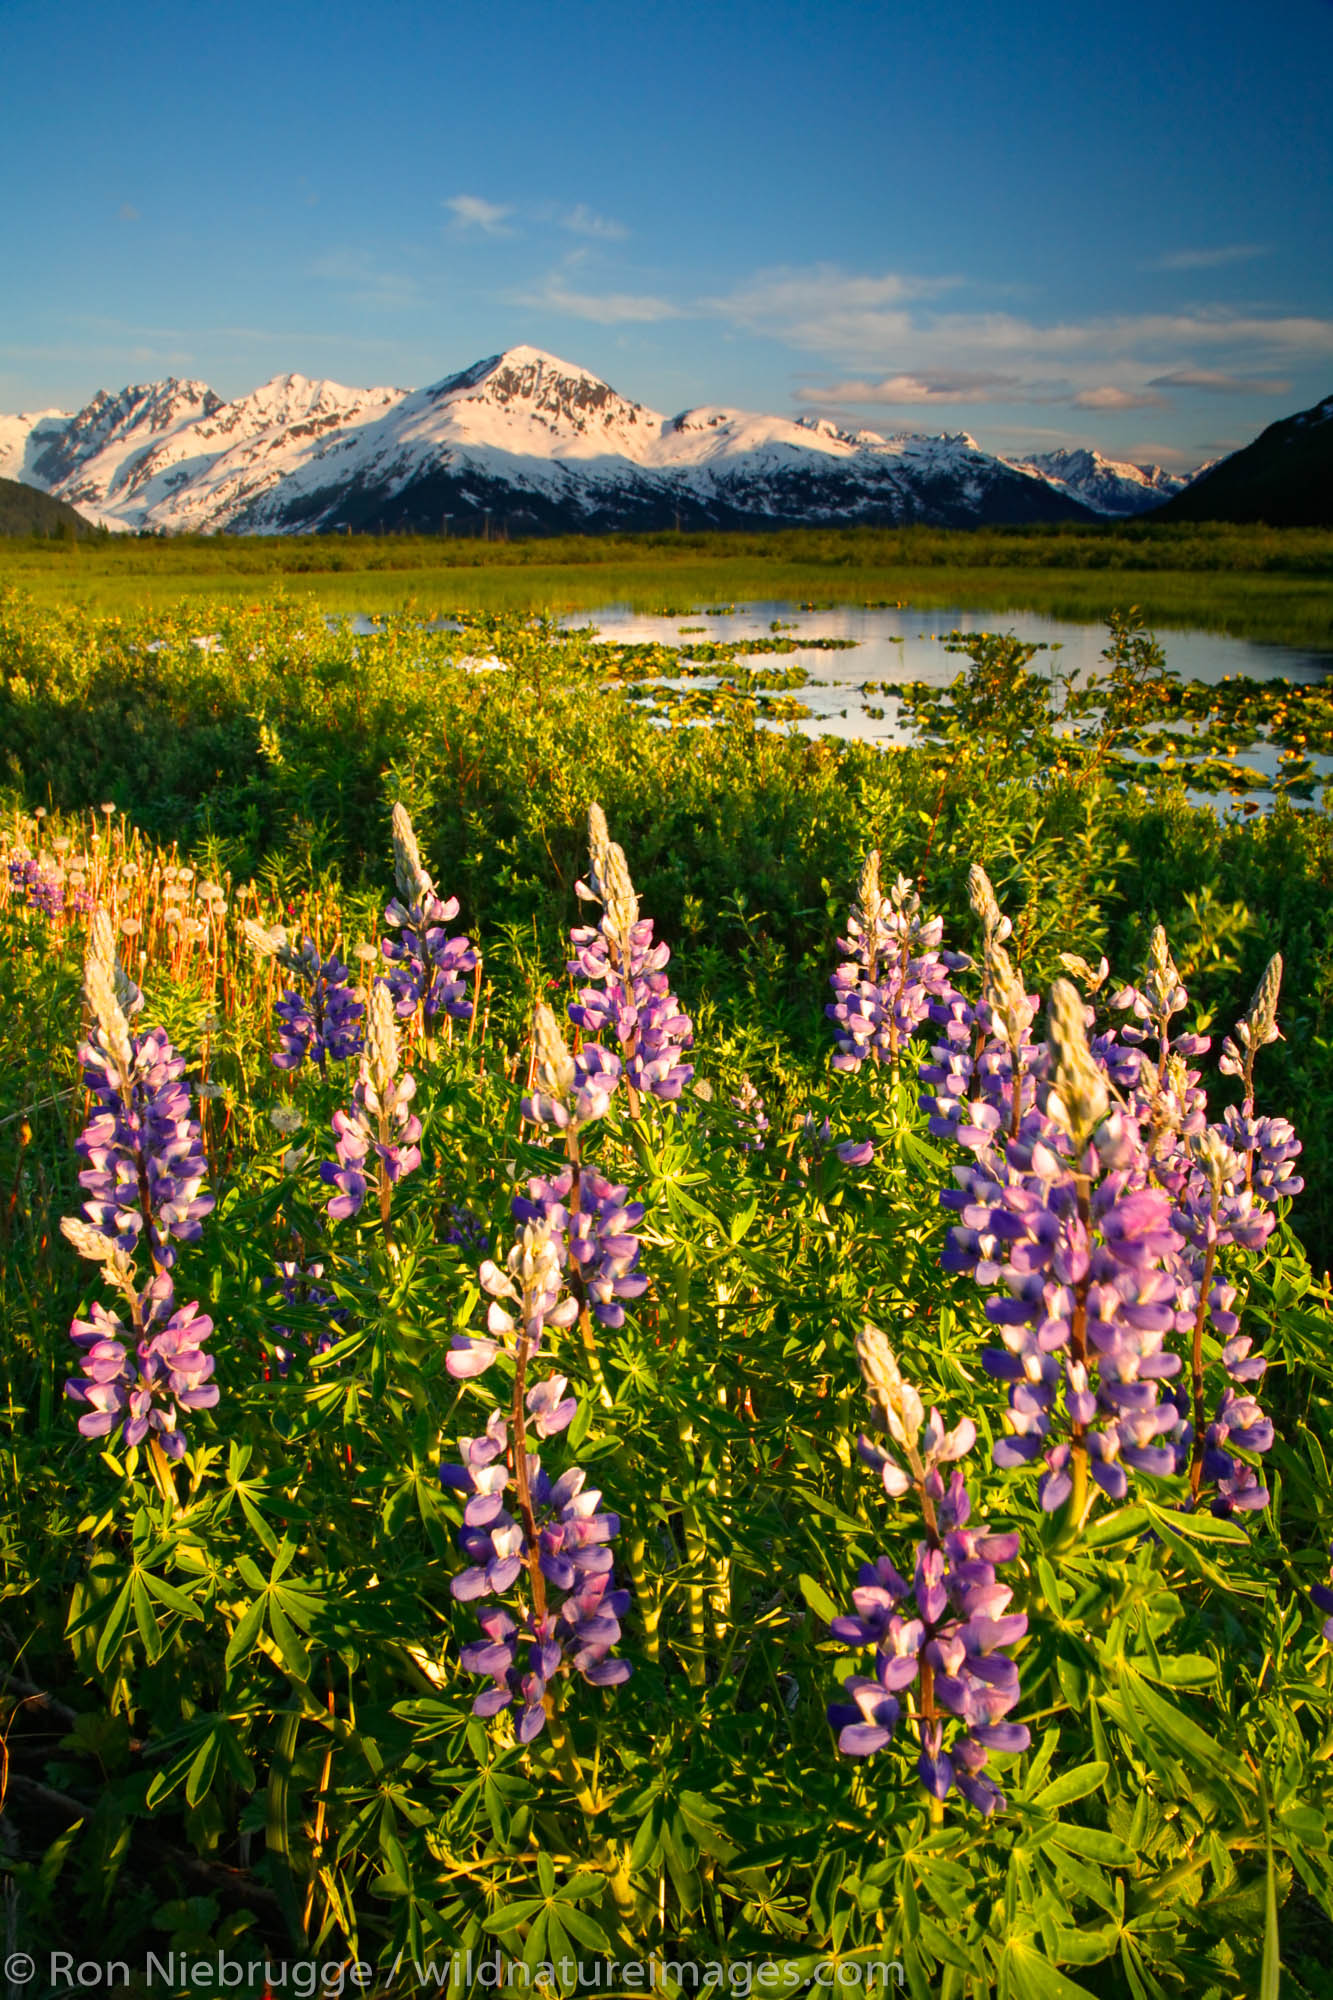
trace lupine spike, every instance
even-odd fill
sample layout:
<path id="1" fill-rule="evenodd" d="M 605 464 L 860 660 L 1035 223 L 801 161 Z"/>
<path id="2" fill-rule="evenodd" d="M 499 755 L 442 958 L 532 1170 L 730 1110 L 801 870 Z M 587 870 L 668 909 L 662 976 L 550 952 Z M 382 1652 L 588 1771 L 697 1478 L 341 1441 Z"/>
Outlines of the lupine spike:
<path id="1" fill-rule="evenodd" d="M 390 1096 L 399 1068 L 399 1044 L 396 1018 L 392 997 L 385 983 L 377 983 L 371 990 L 366 1045 L 367 1064 L 371 1081 L 382 1103 Z"/>
<path id="2" fill-rule="evenodd" d="M 973 862 L 968 870 L 968 891 L 970 906 L 982 925 L 984 948 L 1001 942 L 1011 934 L 1012 924 L 1001 910 L 989 877 L 979 863 Z"/>
<path id="3" fill-rule="evenodd" d="M 1048 1033 L 1054 1060 L 1052 1086 L 1077 1150 L 1081 1152 L 1110 1109 L 1110 1096 L 1103 1074 L 1093 1060 L 1088 1046 L 1084 1003 L 1076 988 L 1067 980 L 1056 980 L 1052 985 L 1048 1007 Z M 1048 1103 L 1048 1114 L 1060 1119 L 1060 1111 Z"/>
<path id="4" fill-rule="evenodd" d="M 392 809 L 391 824 L 396 882 L 401 895 L 409 903 L 418 901 L 426 895 L 434 893 L 434 883 L 423 867 L 417 842 L 409 814 L 400 800 Z"/>

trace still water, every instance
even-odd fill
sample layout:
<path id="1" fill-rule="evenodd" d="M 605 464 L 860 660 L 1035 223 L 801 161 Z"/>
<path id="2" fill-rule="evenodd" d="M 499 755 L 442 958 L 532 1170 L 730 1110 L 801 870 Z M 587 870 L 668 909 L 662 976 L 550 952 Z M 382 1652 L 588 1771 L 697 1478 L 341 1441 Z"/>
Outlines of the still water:
<path id="1" fill-rule="evenodd" d="M 968 665 L 965 657 L 948 651 L 942 641 L 952 632 L 997 631 L 1054 649 L 1033 658 L 1033 672 L 1045 663 L 1062 673 L 1104 671 L 1100 656 L 1108 640 L 1104 624 L 1081 624 L 1018 611 L 1000 613 L 956 608 L 928 611 L 890 607 L 845 607 L 807 611 L 787 603 L 759 602 L 715 612 L 694 612 L 675 616 L 645 615 L 614 606 L 565 618 L 566 627 L 594 626 L 603 641 L 669 643 L 687 654 L 693 641 L 724 641 L 773 636 L 795 641 L 798 651 L 775 656 L 741 656 L 738 666 L 804 666 L 812 680 L 794 694 L 814 713 L 798 726 L 807 732 L 895 743 L 907 737 L 891 694 L 861 692 L 864 683 L 921 681 L 944 686 Z M 1219 682 L 1228 676 L 1318 682 L 1333 668 L 1333 654 L 1244 640 L 1200 630 L 1158 632 L 1168 665 L 1184 680 Z M 802 638 L 852 641 L 853 650 L 800 649 Z"/>

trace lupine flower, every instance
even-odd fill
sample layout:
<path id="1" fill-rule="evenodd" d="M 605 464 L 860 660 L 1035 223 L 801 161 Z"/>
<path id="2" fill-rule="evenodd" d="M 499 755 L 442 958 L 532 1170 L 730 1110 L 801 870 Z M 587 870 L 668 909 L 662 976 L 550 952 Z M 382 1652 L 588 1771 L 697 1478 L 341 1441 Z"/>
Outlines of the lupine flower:
<path id="1" fill-rule="evenodd" d="M 474 1714 L 486 1718 L 517 1705 L 518 1740 L 531 1741 L 545 1726 L 547 1689 L 558 1673 L 573 1669 L 595 1685 L 612 1685 L 629 1678 L 629 1664 L 609 1659 L 629 1597 L 614 1588 L 610 1544 L 619 1529 L 618 1517 L 600 1512 L 600 1494 L 586 1486 L 586 1472 L 574 1464 L 553 1481 L 526 1443 L 529 1430 L 546 1440 L 566 1430 L 578 1410 L 563 1374 L 526 1385 L 526 1370 L 548 1326 L 566 1327 L 578 1314 L 575 1300 L 563 1297 L 558 1254 L 545 1217 L 525 1221 L 503 1271 L 489 1261 L 481 1266 L 481 1284 L 492 1300 L 488 1318 L 489 1341 L 457 1340 L 446 1366 L 464 1379 L 482 1374 L 504 1345 L 516 1362 L 512 1412 L 492 1411 L 483 1436 L 460 1439 L 461 1463 L 440 1467 L 443 1484 L 466 1495 L 460 1543 L 470 1565 L 453 1578 L 450 1589 L 461 1602 L 503 1596 L 525 1587 L 515 1606 L 483 1605 L 478 1614 L 485 1638 L 462 1649 L 463 1666 L 493 1683 L 474 1702 Z M 505 1504 L 512 1487 L 513 1510 Z"/>
<path id="2" fill-rule="evenodd" d="M 871 850 L 864 863 L 846 937 L 838 942 L 847 957 L 830 978 L 835 998 L 824 1010 L 833 1023 L 837 1052 L 831 1060 L 836 1069 L 855 1070 L 866 1060 L 896 1063 L 902 1047 L 928 1017 L 932 1001 L 950 993 L 949 966 L 968 962 L 940 952 L 942 919 L 922 919 L 920 898 L 910 878 L 901 874 L 886 895 L 881 886 L 879 851 Z"/>
<path id="3" fill-rule="evenodd" d="M 318 1261 L 304 1264 L 291 1260 L 280 1260 L 276 1272 L 285 1303 L 321 1311 L 328 1322 L 317 1334 L 302 1331 L 301 1340 L 316 1356 L 324 1354 L 347 1333 L 352 1316 L 347 1308 L 338 1305 L 336 1295 L 319 1281 L 325 1276 L 325 1265 Z M 275 1323 L 272 1328 L 280 1375 L 287 1375 L 296 1337 L 289 1325 Z"/>
<path id="4" fill-rule="evenodd" d="M 274 1068 L 291 1071 L 310 1057 L 324 1075 L 328 1058 L 341 1061 L 361 1052 L 364 1007 L 352 985 L 350 969 L 334 954 L 322 959 L 311 937 L 304 937 L 299 948 L 291 946 L 281 928 L 269 931 L 247 917 L 242 928 L 249 944 L 261 956 L 272 956 L 295 978 L 297 985 L 284 991 L 275 1005 L 280 1047 L 271 1057 Z"/>
<path id="5" fill-rule="evenodd" d="M 9 874 L 12 889 L 23 891 L 23 901 L 49 918 L 54 918 L 62 914 L 66 907 L 65 886 L 61 873 L 42 860 L 31 857 L 22 857 L 9 861 Z"/>
<path id="6" fill-rule="evenodd" d="M 505 1495 L 515 1484 L 508 1428 L 502 1411 L 493 1412 L 484 1437 L 460 1439 L 461 1464 L 441 1466 L 442 1483 L 466 1496 L 460 1546 L 472 1562 L 451 1581 L 452 1594 L 462 1603 L 509 1595 L 530 1572 L 533 1553 L 542 1583 L 542 1606 L 482 1604 L 477 1614 L 485 1637 L 461 1649 L 463 1668 L 493 1683 L 474 1700 L 473 1713 L 486 1719 L 516 1705 L 518 1741 L 531 1742 L 545 1726 L 544 1693 L 560 1672 L 573 1670 L 595 1686 L 617 1685 L 630 1678 L 630 1663 L 608 1657 L 620 1637 L 620 1620 L 628 1607 L 628 1593 L 615 1589 L 610 1544 L 619 1530 L 618 1517 L 600 1511 L 601 1493 L 587 1487 L 585 1470 L 574 1465 L 552 1481 L 535 1452 L 526 1455 L 527 1483 L 538 1540 L 533 1551 L 523 1522 L 506 1508 Z M 527 1393 L 526 1409 L 539 1436 L 549 1437 L 566 1428 L 576 1411 L 576 1400 L 563 1398 L 564 1378 L 556 1377 Z M 526 1648 L 526 1665 L 519 1664 L 519 1647 Z"/>
<path id="7" fill-rule="evenodd" d="M 1073 1489 L 1076 1451 L 1108 1496 L 1123 1498 L 1129 1473 L 1190 1474 L 1192 1495 L 1207 1481 L 1218 1513 L 1262 1507 L 1268 1497 L 1252 1468 L 1234 1451 L 1263 1452 L 1272 1436 L 1249 1388 L 1264 1370 L 1231 1309 L 1235 1289 L 1215 1277 L 1215 1254 L 1226 1247 L 1259 1248 L 1275 1225 L 1267 1203 L 1302 1184 L 1289 1168 L 1300 1147 L 1286 1122 L 1254 1118 L 1252 1101 L 1211 1127 L 1198 1073 L 1188 1063 L 1208 1048 L 1206 1037 L 1171 1032 L 1187 1000 L 1163 932 L 1155 930 L 1141 983 L 1113 997 L 1138 1025 L 1088 1040 L 1089 1010 L 1067 981 L 1053 986 L 1044 1046 L 1030 1041 L 1033 1003 L 1015 977 L 981 900 L 988 935 L 982 999 L 972 1024 L 958 995 L 932 1009 L 944 1037 L 921 1074 L 932 1132 L 955 1139 L 973 1161 L 954 1170 L 960 1187 L 940 1197 L 960 1214 L 942 1261 L 992 1292 L 985 1309 L 1004 1342 L 982 1356 L 989 1373 L 1010 1384 L 1009 1435 L 994 1447 L 998 1465 L 1045 1461 L 1040 1493 L 1047 1510 L 1060 1506 Z M 1185 1382 L 1169 1336 L 1192 1333 L 1196 1351 L 1206 1319 L 1223 1342 L 1222 1365 L 1231 1380 L 1201 1436 L 1191 1383 Z M 1278 967 L 1270 966 L 1238 1039 L 1249 1052 L 1275 1037 Z M 1104 968 L 1084 981 L 1093 991 L 1104 982 Z M 1142 1045 L 1156 1038 L 1156 1062 Z"/>
<path id="8" fill-rule="evenodd" d="M 170 1273 L 159 1272 L 133 1304 L 134 1325 L 127 1327 L 119 1316 L 95 1301 L 86 1320 L 75 1317 L 70 1330 L 85 1373 L 66 1382 L 66 1396 L 85 1411 L 77 1425 L 82 1436 L 100 1439 L 118 1431 L 126 1447 L 153 1440 L 169 1458 L 180 1459 L 188 1447 L 181 1420 L 183 1414 L 217 1405 L 220 1391 L 211 1380 L 216 1360 L 202 1350 L 213 1324 L 194 1302 L 176 1309 Z"/>
<path id="9" fill-rule="evenodd" d="M 1282 957 L 1276 954 L 1270 959 L 1245 1016 L 1236 1026 L 1236 1039 L 1225 1038 L 1219 1062 L 1220 1073 L 1244 1078 L 1246 1107 L 1253 1109 L 1253 1063 L 1259 1049 L 1281 1038 L 1276 1016 L 1283 969 Z"/>
<path id="10" fill-rule="evenodd" d="M 764 1134 L 770 1128 L 764 1099 L 748 1076 L 742 1079 L 739 1093 L 729 1100 L 737 1114 L 743 1152 L 757 1154 L 765 1150 Z"/>
<path id="11" fill-rule="evenodd" d="M 538 1352 L 546 1325 L 565 1328 L 578 1318 L 576 1300 L 563 1296 L 560 1257 L 548 1222 L 542 1218 L 525 1221 L 502 1269 L 489 1259 L 480 1265 L 480 1285 L 492 1302 L 488 1311 L 488 1338 L 455 1335 L 445 1367 L 457 1379 L 470 1379 L 486 1372 L 503 1348 L 514 1355 L 522 1341 L 530 1354 Z"/>
<path id="12" fill-rule="evenodd" d="M 489 1234 L 483 1221 L 465 1206 L 456 1202 L 449 1202 L 441 1216 L 441 1221 L 447 1224 L 440 1239 L 443 1243 L 461 1249 L 468 1257 L 486 1253 L 490 1246 Z"/>
<path id="13" fill-rule="evenodd" d="M 75 1147 L 87 1163 L 77 1178 L 89 1197 L 82 1206 L 90 1224 L 130 1254 L 145 1233 L 156 1266 L 163 1270 L 175 1261 L 174 1243 L 198 1240 L 201 1220 L 215 1205 L 205 1183 L 207 1168 L 199 1126 L 190 1114 L 190 1092 L 183 1080 L 185 1065 L 159 1027 L 137 1037 L 131 1033 L 120 995 L 132 1006 L 143 998 L 105 952 L 109 926 L 95 927 L 85 962 L 85 990 L 93 1019 L 87 1042 L 79 1049 L 83 1078 L 96 1107 Z"/>
<path id="14" fill-rule="evenodd" d="M 577 1278 L 578 1289 L 597 1321 L 614 1329 L 624 1324 L 624 1301 L 638 1299 L 650 1282 L 639 1266 L 640 1242 L 635 1232 L 644 1215 L 644 1204 L 628 1200 L 628 1188 L 614 1184 L 586 1165 L 578 1172 L 578 1207 L 571 1211 L 574 1168 L 548 1179 L 533 1177 L 527 1183 L 527 1196 L 515 1195 L 512 1212 L 520 1223 L 543 1223 L 559 1253 L 565 1247 Z"/>
<path id="15" fill-rule="evenodd" d="M 919 1780 L 928 1794 L 941 1801 L 953 1787 L 985 1815 L 1005 1809 L 1004 1795 L 984 1771 L 992 1751 L 1010 1753 L 1029 1747 L 1027 1726 L 1004 1720 L 1021 1696 L 1017 1666 L 1005 1651 L 1027 1633 L 1026 1614 L 1006 1614 L 1013 1590 L 996 1579 L 995 1565 L 1017 1557 L 1019 1535 L 969 1530 L 970 1504 L 961 1469 L 955 1464 L 947 1489 L 937 1467 L 964 1457 L 975 1438 L 975 1427 L 966 1418 L 950 1433 L 935 1410 L 927 1421 L 920 1393 L 903 1379 L 884 1335 L 867 1325 L 858 1340 L 858 1353 L 873 1414 L 892 1439 L 906 1465 L 862 1441 L 863 1454 L 879 1463 L 890 1498 L 915 1490 L 925 1516 L 926 1538 L 917 1545 L 911 1584 L 886 1556 L 860 1568 L 851 1614 L 832 1620 L 832 1636 L 855 1648 L 875 1647 L 873 1676 L 851 1675 L 828 1712 L 843 1755 L 870 1756 L 890 1743 L 901 1718 L 903 1692 L 915 1685 Z"/>
<path id="16" fill-rule="evenodd" d="M 1311 1598 L 1319 1610 L 1329 1614 L 1322 1628 L 1322 1636 L 1327 1643 L 1333 1646 L 1333 1569 L 1330 1570 L 1330 1585 L 1316 1584 L 1311 1587 Z"/>
<path id="17" fill-rule="evenodd" d="M 589 982 L 568 1007 L 570 1020 L 591 1040 L 609 1030 L 619 1044 L 627 1085 L 636 1092 L 674 1101 L 695 1073 L 681 1058 L 693 1043 L 693 1026 L 672 994 L 665 968 L 671 956 L 667 944 L 654 942 L 652 919 L 639 917 L 639 903 L 622 849 L 611 840 L 604 813 L 595 802 L 589 809 L 590 866 L 587 879 L 576 882 L 576 893 L 585 901 L 601 903 L 603 913 L 596 926 L 576 926 L 569 935 L 575 956 L 569 961 L 569 972 Z M 580 1055 L 591 1056 L 587 1041 Z"/>
<path id="18" fill-rule="evenodd" d="M 424 868 L 407 810 L 399 803 L 393 807 L 392 820 L 396 883 L 400 895 L 388 903 L 384 920 L 398 935 L 381 939 L 381 951 L 392 968 L 387 977 L 399 1017 L 408 1018 L 420 1007 L 428 1028 L 441 1013 L 452 1020 L 469 1021 L 475 1008 L 470 989 L 480 956 L 466 935 L 449 936 L 447 929 L 460 910 L 457 898 L 441 899 Z"/>
<path id="19" fill-rule="evenodd" d="M 336 1160 L 323 1162 L 320 1177 L 336 1191 L 327 1206 L 330 1218 L 337 1221 L 357 1214 L 363 1205 L 369 1177 L 373 1174 L 379 1189 L 382 1218 L 387 1222 L 391 1186 L 420 1165 L 421 1120 L 409 1109 L 417 1087 L 411 1073 L 399 1075 L 399 1049 L 393 1002 L 387 987 L 381 983 L 372 988 L 367 1039 L 350 1108 L 333 1113 Z"/>
<path id="20" fill-rule="evenodd" d="M 521 1106 L 525 1119 L 576 1134 L 582 1127 L 604 1116 L 621 1075 L 620 1057 L 594 1044 L 586 1044 L 575 1057 L 569 1050 L 552 1010 L 542 1001 L 533 1009 L 534 1087 Z"/>

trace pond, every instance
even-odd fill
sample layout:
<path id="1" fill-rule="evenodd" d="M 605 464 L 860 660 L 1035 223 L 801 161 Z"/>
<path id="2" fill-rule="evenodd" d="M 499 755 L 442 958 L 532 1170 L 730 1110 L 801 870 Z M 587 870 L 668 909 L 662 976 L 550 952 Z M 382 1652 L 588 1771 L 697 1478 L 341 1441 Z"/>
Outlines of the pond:
<path id="1" fill-rule="evenodd" d="M 1034 670 L 1047 658 L 1062 673 L 1073 668 L 1085 675 L 1099 671 L 1107 636 L 1104 624 L 1085 625 L 1024 612 L 996 613 L 964 608 L 924 611 L 898 606 L 841 607 L 809 610 L 788 603 L 769 602 L 668 616 L 647 615 L 612 606 L 562 620 L 569 629 L 593 625 L 606 642 L 672 644 L 687 656 L 694 641 L 721 642 L 776 637 L 795 641 L 798 651 L 766 659 L 761 655 L 741 659 L 740 665 L 802 666 L 812 675 L 799 697 L 814 715 L 800 725 L 805 731 L 889 742 L 908 740 L 892 696 L 860 692 L 866 683 L 922 681 L 943 687 L 967 665 L 964 658 L 947 650 L 943 642 L 951 632 L 1001 631 L 1058 650 L 1033 660 Z M 1198 631 L 1159 633 L 1169 666 L 1183 679 L 1217 683 L 1228 677 L 1319 682 L 1333 666 L 1333 655 Z M 850 650 L 801 649 L 801 640 L 841 640 Z M 887 712 L 880 718 L 866 712 L 882 706 Z M 689 684 L 707 686 L 695 676 Z"/>

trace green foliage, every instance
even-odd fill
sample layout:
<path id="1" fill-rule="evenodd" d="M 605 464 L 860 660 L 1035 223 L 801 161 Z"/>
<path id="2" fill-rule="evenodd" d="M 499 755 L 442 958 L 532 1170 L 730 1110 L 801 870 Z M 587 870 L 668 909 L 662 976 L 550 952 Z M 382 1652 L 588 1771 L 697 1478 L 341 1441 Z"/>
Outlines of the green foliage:
<path id="1" fill-rule="evenodd" d="M 1301 1242 L 1326 1259 L 1332 1193 L 1320 1138 L 1331 1106 L 1330 817 L 1292 807 L 1222 822 L 1149 768 L 1125 783 L 1113 740 L 1169 689 L 1150 639 L 1127 621 L 1113 631 L 1111 701 L 1060 734 L 1058 689 L 1012 641 L 979 648 L 932 743 L 894 753 L 761 731 L 740 711 L 704 731 L 655 728 L 629 699 L 646 663 L 524 618 L 471 618 L 454 634 L 395 620 L 364 636 L 286 606 L 197 617 L 95 622 L 8 602 L 0 618 L 0 738 L 14 807 L 95 816 L 102 864 L 131 868 L 149 1007 L 221 1093 L 203 1108 L 219 1208 L 182 1259 L 180 1288 L 214 1316 L 221 1392 L 169 1497 L 136 1454 L 87 1445 L 60 1396 L 85 1279 L 57 1233 L 76 1206 L 80 925 L 7 902 L 0 964 L 1 1198 L 0 1626 L 10 1647 L 5 1723 L 19 1945 L 62 1948 L 71 1908 L 109 1954 L 172 1938 L 191 1950 L 262 1938 L 273 1953 L 373 1961 L 500 1950 L 534 1970 L 563 1956 L 821 1967 L 897 1960 L 913 1995 L 1237 2000 L 1284 1968 L 1318 1993 L 1333 1902 L 1330 1656 L 1307 1599 L 1333 1531 L 1330 1303 Z M 1170 929 L 1201 1012 L 1230 1027 L 1273 948 L 1287 955 L 1281 1043 L 1262 1052 L 1263 1107 L 1296 1119 L 1312 1187 L 1262 1251 L 1235 1257 L 1246 1323 L 1270 1357 L 1273 1506 L 1243 1525 L 1175 1512 L 1145 1482 L 1068 1547 L 1022 1475 L 989 1483 L 991 1525 L 1022 1530 L 1016 1602 L 1031 1622 L 1019 1659 L 1034 1749 L 1007 1766 L 1008 1816 L 927 1815 L 904 1746 L 863 1767 L 838 1758 L 823 1715 L 841 1661 L 826 1628 L 866 1558 L 911 1547 L 853 1446 L 862 1413 L 853 1338 L 869 1315 L 948 1416 L 995 1423 L 979 1395 L 980 1300 L 941 1271 L 943 1158 L 908 1079 L 832 1073 L 821 1006 L 861 855 L 872 845 L 924 883 L 951 945 L 970 946 L 966 870 L 982 861 L 1014 921 L 1013 949 L 1033 990 L 1071 949 L 1135 975 L 1153 921 Z M 476 1259 L 449 1239 L 453 1203 L 506 1243 L 513 1177 L 550 1166 L 517 1117 L 531 998 L 560 994 L 589 798 L 603 801 L 696 1024 L 701 1094 L 601 1129 L 597 1164 L 646 1201 L 647 1296 L 598 1350 L 605 1400 L 586 1398 L 577 1443 L 622 1524 L 632 1588 L 627 1687 L 578 1690 L 531 1750 L 476 1722 L 457 1651 L 472 1625 L 449 1593 L 460 1507 L 435 1470 L 487 1405 L 443 1366 L 452 1333 L 476 1326 Z M 487 980 L 474 1030 L 417 1056 L 425 1159 L 394 1205 L 395 1255 L 370 1220 L 327 1227 L 317 1165 L 344 1080 L 268 1065 L 272 980 L 221 923 L 188 954 L 165 930 L 150 841 L 181 844 L 243 910 L 354 946 L 388 894 L 387 809 L 400 797 L 411 809 L 431 869 L 486 952 Z M 347 1322 L 321 1355 L 322 1312 L 281 1300 L 275 1265 L 318 1255 Z M 745 1152 L 729 1104 L 748 1075 L 768 1099 L 767 1148 Z M 878 1142 L 865 1169 L 812 1148 L 805 1117 Z M 288 1153 L 268 1114 L 293 1105 L 304 1122 Z M 572 1338 L 559 1363 L 586 1384 L 589 1365 Z"/>
<path id="2" fill-rule="evenodd" d="M 183 601 L 252 605 L 290 581 L 330 613 L 439 612 L 461 607 L 494 614 L 592 609 L 612 603 L 674 613 L 759 599 L 804 604 L 902 604 L 1038 611 L 1056 617 L 1099 621 L 1133 598 L 1155 625 L 1200 628 L 1296 645 L 1333 646 L 1333 538 L 1329 531 L 1138 521 L 1111 524 L 967 530 L 869 528 L 557 538 L 500 543 L 401 537 L 112 536 L 81 550 L 78 565 L 65 561 L 56 541 L 0 541 L 0 577 L 57 606 L 78 603 L 124 614 L 152 606 L 164 612 Z"/>

